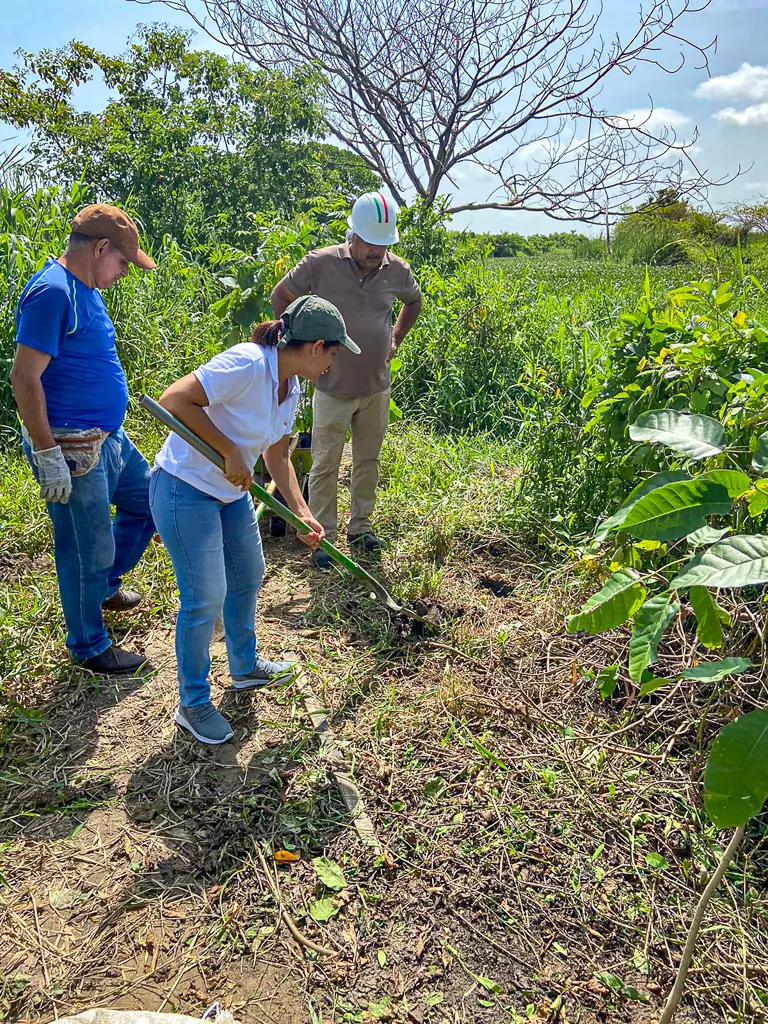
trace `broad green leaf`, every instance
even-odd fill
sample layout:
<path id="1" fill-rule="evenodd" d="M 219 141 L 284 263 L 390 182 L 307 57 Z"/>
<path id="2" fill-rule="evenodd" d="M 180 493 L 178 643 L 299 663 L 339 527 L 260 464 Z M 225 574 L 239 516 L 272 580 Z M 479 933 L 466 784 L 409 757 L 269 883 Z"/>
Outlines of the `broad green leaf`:
<path id="1" fill-rule="evenodd" d="M 723 727 L 712 745 L 703 779 L 705 809 L 716 826 L 721 829 L 738 827 L 761 810 L 768 794 L 768 710 L 759 710 L 744 715 Z"/>
<path id="2" fill-rule="evenodd" d="M 638 682 L 647 667 L 656 663 L 658 643 L 666 627 L 681 607 L 670 592 L 649 598 L 635 614 L 635 626 L 630 640 L 629 651 L 629 675 L 631 680 Z"/>
<path id="3" fill-rule="evenodd" d="M 719 529 L 707 525 L 687 535 L 685 539 L 689 545 L 695 548 L 708 546 L 720 540 L 726 535 L 731 532 L 731 527 L 725 527 Z"/>
<path id="4" fill-rule="evenodd" d="M 723 633 L 721 623 L 717 613 L 716 604 L 709 591 L 705 587 L 695 586 L 689 590 L 689 597 L 696 619 L 696 626 L 697 634 L 702 644 L 709 649 L 715 649 L 721 647 L 723 642 Z"/>
<path id="5" fill-rule="evenodd" d="M 737 675 L 742 674 L 751 668 L 752 664 L 748 659 L 740 658 L 727 658 L 721 660 L 701 663 L 696 666 L 686 669 L 681 673 L 680 678 L 709 682 L 717 682 L 729 675 Z"/>
<path id="6" fill-rule="evenodd" d="M 642 540 L 634 543 L 633 547 L 639 550 L 649 551 L 650 552 L 659 550 L 662 546 L 662 542 L 655 540 Z"/>
<path id="7" fill-rule="evenodd" d="M 731 511 L 732 503 L 725 488 L 720 484 L 698 479 L 669 483 L 640 498 L 629 512 L 621 528 L 635 538 L 663 540 L 670 540 L 682 537 L 706 524 L 706 515 L 726 515 Z"/>
<path id="8" fill-rule="evenodd" d="M 600 972 L 597 976 L 608 988 L 620 994 L 624 984 L 621 978 L 610 972 Z"/>
<path id="9" fill-rule="evenodd" d="M 339 912 L 339 908 L 333 903 L 331 899 L 323 898 L 310 904 L 309 908 L 309 912 L 313 919 L 320 923 L 326 922 L 333 917 Z"/>
<path id="10" fill-rule="evenodd" d="M 748 475 L 739 470 L 727 469 L 717 469 L 699 475 L 695 478 L 721 484 L 726 490 L 730 498 L 736 500 L 752 488 L 752 481 Z"/>
<path id="11" fill-rule="evenodd" d="M 636 987 L 625 983 L 622 992 L 624 998 L 631 1001 L 648 1002 L 649 1000 L 649 996 L 640 992 Z"/>
<path id="12" fill-rule="evenodd" d="M 671 409 L 658 409 L 642 413 L 628 431 L 633 441 L 660 443 L 695 460 L 706 458 L 721 453 L 727 444 L 724 429 L 718 421 L 710 417 L 696 414 L 691 414 Z"/>
<path id="13" fill-rule="evenodd" d="M 444 995 L 442 992 L 426 993 L 423 1000 L 427 1006 L 432 1007 L 439 1005 L 444 1001 Z"/>
<path id="14" fill-rule="evenodd" d="M 319 857 L 312 860 L 315 870 L 321 882 L 328 888 L 335 891 L 340 891 L 345 888 L 347 884 L 341 867 L 334 861 L 326 857 Z"/>
<path id="15" fill-rule="evenodd" d="M 714 544 L 689 562 L 670 583 L 670 589 L 680 589 L 698 585 L 714 588 L 747 586 L 768 582 L 768 537 L 762 535 L 730 537 Z"/>
<path id="16" fill-rule="evenodd" d="M 669 866 L 668 860 L 663 856 L 655 852 L 651 852 L 646 855 L 646 863 L 651 867 L 658 870 L 666 870 Z"/>
<path id="17" fill-rule="evenodd" d="M 765 473 L 768 468 L 768 431 L 758 437 L 752 460 L 752 468 L 757 472 L 761 474 Z"/>
<path id="18" fill-rule="evenodd" d="M 612 665 L 604 668 L 600 671 L 596 679 L 596 684 L 602 699 L 609 699 L 615 691 L 617 684 L 618 665 Z"/>
<path id="19" fill-rule="evenodd" d="M 223 298 L 212 304 L 209 308 L 210 312 L 217 316 L 224 318 L 234 306 L 237 300 L 238 295 L 238 291 L 233 291 Z"/>
<path id="20" fill-rule="evenodd" d="M 579 613 L 569 616 L 567 623 L 567 632 L 583 631 L 590 633 L 600 633 L 615 628 L 623 623 L 635 613 L 645 599 L 646 591 L 638 581 L 637 575 L 630 570 L 622 569 L 611 576 L 601 590 L 590 597 Z"/>
<path id="21" fill-rule="evenodd" d="M 646 670 L 641 677 L 641 684 L 637 695 L 641 697 L 651 693 L 663 686 L 670 684 L 676 680 L 657 677 L 652 673 Z"/>
<path id="22" fill-rule="evenodd" d="M 640 1001 L 647 1002 L 649 997 L 640 993 L 637 989 L 626 983 L 618 976 L 610 972 L 600 972 L 596 975 L 600 981 L 610 989 L 629 1000 Z"/>
<path id="23" fill-rule="evenodd" d="M 491 979 L 481 976 L 475 976 L 478 983 L 487 991 L 496 994 L 502 993 L 503 989 L 499 984 Z"/>
<path id="24" fill-rule="evenodd" d="M 438 798 L 444 791 L 446 787 L 446 784 L 445 780 L 439 777 L 434 777 L 425 784 L 424 789 L 424 794 L 427 799 L 434 800 Z"/>
<path id="25" fill-rule="evenodd" d="M 719 621 L 723 626 L 730 627 L 732 624 L 732 615 L 715 601 L 715 611 Z"/>
<path id="26" fill-rule="evenodd" d="M 668 483 L 691 479 L 690 475 L 683 471 L 676 470 L 657 474 L 643 481 L 633 489 L 617 512 L 598 527 L 595 536 L 595 540 L 602 541 L 610 531 L 619 529 L 630 510 L 640 498 L 654 490 Z"/>
<path id="27" fill-rule="evenodd" d="M 768 494 L 761 491 L 755 490 L 750 497 L 748 505 L 748 511 L 751 518 L 756 518 L 763 514 L 768 508 Z"/>

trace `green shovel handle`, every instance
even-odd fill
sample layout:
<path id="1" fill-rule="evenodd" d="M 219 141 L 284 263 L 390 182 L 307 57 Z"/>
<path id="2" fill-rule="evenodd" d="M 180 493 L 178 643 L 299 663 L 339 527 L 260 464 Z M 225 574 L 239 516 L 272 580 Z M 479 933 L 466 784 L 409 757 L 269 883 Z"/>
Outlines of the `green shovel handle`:
<path id="1" fill-rule="evenodd" d="M 173 415 L 146 394 L 139 399 L 140 406 L 171 430 L 176 433 L 198 452 L 221 470 L 225 471 L 225 460 L 223 456 Z M 379 581 L 358 564 L 324 538 L 319 545 L 319 549 L 326 553 L 355 577 L 364 583 L 381 600 L 393 611 L 399 612 L 403 609 L 389 594 Z M 262 504 L 302 534 L 312 533 L 310 526 L 279 501 L 263 487 L 253 481 L 250 491 Z"/>

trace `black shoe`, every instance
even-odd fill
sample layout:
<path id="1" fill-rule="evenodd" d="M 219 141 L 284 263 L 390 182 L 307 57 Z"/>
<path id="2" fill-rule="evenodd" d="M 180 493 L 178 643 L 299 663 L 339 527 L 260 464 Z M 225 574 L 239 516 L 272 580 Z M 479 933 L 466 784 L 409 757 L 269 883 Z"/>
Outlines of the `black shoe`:
<path id="1" fill-rule="evenodd" d="M 361 545 L 366 553 L 376 553 L 381 551 L 382 545 L 376 535 L 371 532 L 355 535 L 348 535 L 348 542 L 350 546 Z"/>
<path id="2" fill-rule="evenodd" d="M 119 675 L 132 674 L 145 667 L 148 663 L 144 656 L 134 654 L 120 648 L 113 644 L 101 653 L 76 664 L 98 675 Z"/>
<path id="3" fill-rule="evenodd" d="M 131 611 L 139 605 L 143 599 L 143 595 L 137 591 L 120 588 L 116 593 L 102 603 L 102 609 L 114 612 L 126 612 Z"/>
<path id="4" fill-rule="evenodd" d="M 333 560 L 325 551 L 317 551 L 313 552 L 311 561 L 313 567 L 320 569 L 329 569 Z"/>

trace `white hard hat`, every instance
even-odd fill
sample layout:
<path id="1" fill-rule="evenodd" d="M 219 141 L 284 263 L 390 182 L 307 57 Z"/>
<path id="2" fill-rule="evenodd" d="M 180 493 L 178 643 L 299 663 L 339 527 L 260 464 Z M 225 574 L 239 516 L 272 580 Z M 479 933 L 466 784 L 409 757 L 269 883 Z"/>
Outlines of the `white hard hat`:
<path id="1" fill-rule="evenodd" d="M 391 200 L 387 200 L 381 192 L 370 192 L 362 195 L 356 200 L 347 221 L 349 228 L 364 241 L 372 245 L 387 246 L 399 242 L 399 236 L 396 223 L 397 210 Z"/>

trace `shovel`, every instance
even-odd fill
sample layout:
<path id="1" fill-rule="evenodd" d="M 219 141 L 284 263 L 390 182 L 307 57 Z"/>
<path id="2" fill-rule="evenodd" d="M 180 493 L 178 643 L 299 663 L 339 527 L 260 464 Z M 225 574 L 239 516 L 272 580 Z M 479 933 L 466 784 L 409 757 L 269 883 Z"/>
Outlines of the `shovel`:
<path id="1" fill-rule="evenodd" d="M 411 609 L 396 602 L 380 582 L 357 563 L 324 538 L 319 545 L 319 549 L 328 555 L 368 588 L 372 598 L 377 599 L 391 612 L 430 625 L 430 620 Z M 217 451 L 169 412 L 147 395 L 142 395 L 138 403 L 158 420 L 181 437 L 193 448 L 223 472 L 225 468 L 225 460 Z M 277 499 L 266 489 L 254 482 L 249 491 L 261 503 L 300 533 L 311 533 L 310 527 Z"/>

